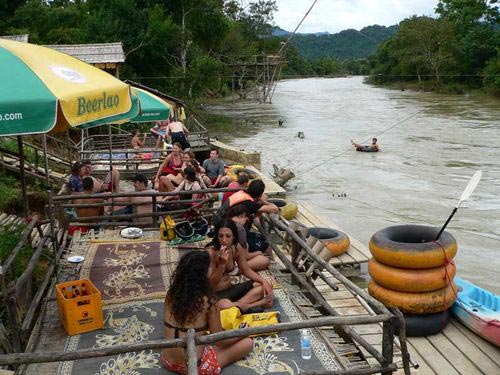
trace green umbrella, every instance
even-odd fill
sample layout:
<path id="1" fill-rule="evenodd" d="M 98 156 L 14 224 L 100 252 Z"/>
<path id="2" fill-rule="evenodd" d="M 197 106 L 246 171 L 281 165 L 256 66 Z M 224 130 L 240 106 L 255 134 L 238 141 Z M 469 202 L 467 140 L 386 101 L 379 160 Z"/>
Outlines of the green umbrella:
<path id="1" fill-rule="evenodd" d="M 71 127 L 88 127 L 102 125 L 136 117 L 139 112 L 139 99 L 132 93 L 129 85 L 101 70 L 70 56 L 42 46 L 0 39 L 0 136 L 45 133 L 52 130 L 65 130 Z"/>
<path id="2" fill-rule="evenodd" d="M 169 103 L 163 99 L 145 90 L 136 87 L 132 87 L 132 92 L 137 94 L 140 102 L 140 110 L 139 115 L 129 120 L 130 122 L 135 123 L 158 121 L 165 120 L 169 118 L 173 106 Z"/>

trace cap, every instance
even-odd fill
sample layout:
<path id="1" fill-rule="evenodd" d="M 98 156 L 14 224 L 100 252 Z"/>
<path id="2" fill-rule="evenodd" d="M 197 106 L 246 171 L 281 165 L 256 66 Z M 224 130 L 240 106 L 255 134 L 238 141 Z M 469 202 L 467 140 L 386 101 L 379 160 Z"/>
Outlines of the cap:
<path id="1" fill-rule="evenodd" d="M 136 181 L 144 183 L 146 187 L 148 184 L 148 178 L 143 174 L 135 174 L 131 179 L 131 181 Z"/>

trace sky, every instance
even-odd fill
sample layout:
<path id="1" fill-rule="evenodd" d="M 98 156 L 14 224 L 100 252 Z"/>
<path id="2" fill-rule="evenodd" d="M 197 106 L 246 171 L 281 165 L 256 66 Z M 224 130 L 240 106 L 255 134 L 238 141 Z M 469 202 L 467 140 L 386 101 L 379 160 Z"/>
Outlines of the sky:
<path id="1" fill-rule="evenodd" d="M 393 25 L 413 15 L 435 16 L 434 10 L 439 0 L 318 0 L 316 4 L 299 29 L 298 33 L 312 33 L 328 31 L 334 33 L 350 28 L 359 30 L 366 26 L 377 24 L 387 26 Z M 274 20 L 276 25 L 288 31 L 293 31 L 309 8 L 314 0 L 276 0 L 279 11 L 275 13 Z"/>

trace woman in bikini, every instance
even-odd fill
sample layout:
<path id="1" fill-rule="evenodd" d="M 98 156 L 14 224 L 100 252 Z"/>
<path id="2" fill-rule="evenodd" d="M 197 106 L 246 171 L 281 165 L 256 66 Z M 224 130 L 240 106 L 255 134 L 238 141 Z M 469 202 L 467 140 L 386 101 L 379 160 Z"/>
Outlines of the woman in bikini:
<path id="1" fill-rule="evenodd" d="M 164 313 L 165 338 L 169 339 L 187 336 L 187 330 L 193 328 L 198 336 L 208 332 L 214 333 L 223 331 L 220 321 L 220 312 L 208 277 L 210 261 L 209 253 L 198 251 L 192 251 L 181 258 L 174 274 L 165 300 Z M 218 341 L 213 345 L 197 345 L 196 350 L 198 361 L 198 374 L 203 375 L 219 374 L 222 368 L 246 356 L 253 348 L 253 340 L 249 338 L 236 338 Z M 184 348 L 167 348 L 162 351 L 161 362 L 163 366 L 169 370 L 179 374 L 186 374 L 185 352 Z M 226 260 L 223 254 L 217 257 L 216 262 L 225 264 Z"/>
<path id="2" fill-rule="evenodd" d="M 181 170 L 182 164 L 182 159 L 181 155 L 182 147 L 179 143 L 174 143 L 172 148 L 172 152 L 166 157 L 160 166 L 155 177 L 155 188 L 161 192 L 169 192 L 175 189 L 175 187 L 167 176 L 172 175 L 176 176 Z"/>
<path id="3" fill-rule="evenodd" d="M 212 243 L 207 246 L 207 251 L 210 255 L 211 261 L 210 281 L 216 292 L 220 308 L 228 308 L 232 306 L 236 306 L 244 313 L 253 308 L 267 308 L 272 306 L 274 296 L 271 283 L 256 272 L 251 269 L 247 261 L 247 254 L 246 250 L 242 248 L 238 241 L 238 230 L 235 223 L 231 220 L 223 220 L 215 229 L 216 235 Z M 230 276 L 235 276 L 240 274 L 245 276 L 250 280 L 245 282 L 232 285 Z M 215 261 L 221 252 L 227 254 L 227 261 L 224 267 L 220 267 Z"/>
<path id="4" fill-rule="evenodd" d="M 185 200 L 191 200 L 204 199 L 205 194 L 195 192 L 202 188 L 198 179 L 196 175 L 196 171 L 194 167 L 189 164 L 184 170 L 184 179 L 177 188 L 174 189 L 173 192 L 186 191 L 191 191 L 193 194 L 188 194 L 172 196 L 165 196 L 164 201 L 174 200 L 178 199 Z M 197 203 L 193 202 L 194 203 L 188 205 L 194 205 Z"/>

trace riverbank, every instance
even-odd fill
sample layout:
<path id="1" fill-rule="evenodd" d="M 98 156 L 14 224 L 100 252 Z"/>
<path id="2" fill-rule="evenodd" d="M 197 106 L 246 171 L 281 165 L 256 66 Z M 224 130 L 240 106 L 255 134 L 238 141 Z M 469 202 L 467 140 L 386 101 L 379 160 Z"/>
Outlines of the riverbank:
<path id="1" fill-rule="evenodd" d="M 483 96 L 487 97 L 500 98 L 500 91 L 486 88 L 480 88 L 466 84 L 454 83 L 443 83 L 438 85 L 433 81 L 424 81 L 420 82 L 416 81 L 404 81 L 380 82 L 376 76 L 366 76 L 365 82 L 376 87 L 403 91 L 406 90 L 410 90 L 418 92 L 442 94 L 445 95 L 472 95 L 480 97 Z"/>

